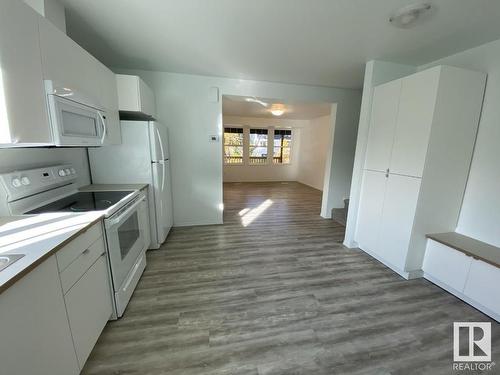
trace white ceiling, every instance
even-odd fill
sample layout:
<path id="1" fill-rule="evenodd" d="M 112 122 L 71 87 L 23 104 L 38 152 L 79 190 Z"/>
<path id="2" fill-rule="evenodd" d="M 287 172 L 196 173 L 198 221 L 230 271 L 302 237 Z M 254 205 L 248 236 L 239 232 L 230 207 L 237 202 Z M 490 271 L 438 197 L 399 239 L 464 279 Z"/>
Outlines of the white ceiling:
<path id="1" fill-rule="evenodd" d="M 259 103 L 245 101 L 246 97 L 238 96 L 223 96 L 223 115 L 226 116 L 251 117 L 264 118 L 285 119 L 302 120 L 309 120 L 323 116 L 330 115 L 332 104 L 328 103 L 288 103 L 272 99 L 258 98 L 261 101 L 269 105 L 266 107 Z M 269 110 L 273 104 L 278 104 L 282 105 L 285 112 L 283 115 L 278 117 L 271 114 Z"/>
<path id="2" fill-rule="evenodd" d="M 59 0 L 67 7 L 67 23 L 70 36 L 108 65 L 114 67 L 164 71 L 316 85 L 358 88 L 362 86 L 364 63 L 371 58 L 420 65 L 471 47 L 500 38 L 500 0 L 430 0 L 435 11 L 410 30 L 398 29 L 388 23 L 388 17 L 393 11 L 416 0 L 139 0 Z"/>

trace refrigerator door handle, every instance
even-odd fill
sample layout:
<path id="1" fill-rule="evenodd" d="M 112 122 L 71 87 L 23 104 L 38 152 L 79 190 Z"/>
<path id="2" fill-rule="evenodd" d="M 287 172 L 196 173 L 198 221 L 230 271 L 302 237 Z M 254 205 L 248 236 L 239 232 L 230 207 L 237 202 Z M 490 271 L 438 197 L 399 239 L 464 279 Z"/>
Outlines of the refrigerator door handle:
<path id="1" fill-rule="evenodd" d="M 166 167 L 164 162 L 160 163 L 162 164 L 162 182 L 161 189 L 162 193 L 164 191 L 165 181 L 165 171 Z"/>
<path id="2" fill-rule="evenodd" d="M 160 159 L 164 160 L 165 158 L 165 156 L 163 146 L 163 141 L 161 137 L 161 135 L 157 126 L 155 126 L 155 128 L 157 135 L 160 147 L 162 158 Z"/>

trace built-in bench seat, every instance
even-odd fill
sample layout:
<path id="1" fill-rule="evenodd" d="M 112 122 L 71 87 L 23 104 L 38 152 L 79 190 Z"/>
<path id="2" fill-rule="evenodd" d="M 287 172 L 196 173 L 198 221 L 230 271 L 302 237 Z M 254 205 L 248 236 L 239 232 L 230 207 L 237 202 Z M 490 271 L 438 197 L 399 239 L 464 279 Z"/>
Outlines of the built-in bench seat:
<path id="1" fill-rule="evenodd" d="M 423 266 L 424 277 L 439 286 L 460 298 L 496 320 L 500 322 L 500 248 L 454 232 L 449 233 L 429 234 Z"/>

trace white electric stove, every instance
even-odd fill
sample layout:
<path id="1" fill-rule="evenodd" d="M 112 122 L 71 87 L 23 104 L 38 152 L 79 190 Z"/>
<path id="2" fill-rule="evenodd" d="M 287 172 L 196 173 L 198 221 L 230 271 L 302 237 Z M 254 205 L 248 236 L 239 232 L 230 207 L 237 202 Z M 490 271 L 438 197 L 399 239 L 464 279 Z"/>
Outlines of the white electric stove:
<path id="1" fill-rule="evenodd" d="M 49 213 L 58 212 L 81 213 L 98 211 L 103 213 L 111 278 L 114 291 L 114 319 L 122 316 L 143 271 L 146 265 L 145 253 L 150 243 L 149 219 L 146 193 L 137 190 L 123 191 L 79 191 L 76 185 L 77 173 L 73 165 L 58 165 L 28 170 L 16 171 L 0 175 L 0 216 Z"/>

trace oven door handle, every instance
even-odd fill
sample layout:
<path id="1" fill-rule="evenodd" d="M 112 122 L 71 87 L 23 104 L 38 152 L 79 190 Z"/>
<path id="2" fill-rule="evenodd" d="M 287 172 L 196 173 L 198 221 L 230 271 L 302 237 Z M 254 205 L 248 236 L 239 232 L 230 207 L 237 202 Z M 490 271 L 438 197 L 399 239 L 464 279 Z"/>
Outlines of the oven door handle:
<path id="1" fill-rule="evenodd" d="M 132 212 L 135 211 L 136 207 L 143 203 L 146 199 L 145 195 L 144 197 L 140 198 L 135 202 L 125 207 L 123 213 L 120 213 L 119 216 L 110 218 L 109 220 L 105 220 L 105 226 L 107 229 L 112 227 L 114 226 L 121 221 L 126 217 Z"/>

